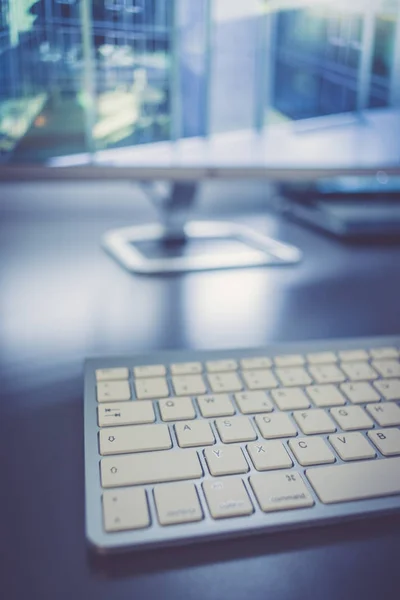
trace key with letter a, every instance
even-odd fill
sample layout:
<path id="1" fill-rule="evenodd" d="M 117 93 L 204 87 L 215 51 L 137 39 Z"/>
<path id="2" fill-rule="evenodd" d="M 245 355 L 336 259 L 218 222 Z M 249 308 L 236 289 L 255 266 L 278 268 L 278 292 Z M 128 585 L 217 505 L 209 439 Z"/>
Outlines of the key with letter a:
<path id="1" fill-rule="evenodd" d="M 208 422 L 206 421 L 190 421 L 186 422 L 180 422 L 175 425 L 175 430 L 179 446 L 184 448 L 210 445 L 214 444 L 215 440 L 214 435 Z"/>

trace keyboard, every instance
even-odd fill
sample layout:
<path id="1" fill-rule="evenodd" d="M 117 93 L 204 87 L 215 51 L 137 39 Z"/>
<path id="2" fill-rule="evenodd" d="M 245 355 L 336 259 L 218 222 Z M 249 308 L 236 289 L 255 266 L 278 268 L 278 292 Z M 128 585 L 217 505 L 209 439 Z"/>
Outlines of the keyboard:
<path id="1" fill-rule="evenodd" d="M 144 356 L 87 359 L 85 366 L 84 414 L 85 422 L 86 536 L 91 545 L 101 552 L 138 549 L 153 546 L 184 544 L 232 536 L 257 534 L 400 510 L 400 337 L 392 337 L 285 344 L 254 350 L 160 352 Z"/>

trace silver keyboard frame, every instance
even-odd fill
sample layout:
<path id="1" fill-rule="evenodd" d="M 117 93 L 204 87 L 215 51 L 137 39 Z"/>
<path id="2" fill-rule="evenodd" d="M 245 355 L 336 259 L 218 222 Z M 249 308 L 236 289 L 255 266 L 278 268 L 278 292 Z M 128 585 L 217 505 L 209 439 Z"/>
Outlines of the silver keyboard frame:
<path id="1" fill-rule="evenodd" d="M 193 350 L 152 352 L 145 355 L 91 358 L 85 361 L 84 395 L 85 488 L 86 536 L 89 543 L 96 551 L 103 553 L 200 542 L 222 538 L 244 536 L 294 528 L 304 528 L 346 519 L 364 518 L 374 515 L 381 515 L 400 510 L 400 495 L 324 506 L 319 500 L 304 474 L 307 468 L 299 465 L 288 447 L 294 465 L 291 470 L 300 472 L 316 504 L 312 507 L 268 513 L 261 510 L 248 482 L 250 475 L 257 473 L 248 459 L 249 471 L 245 474 L 237 476 L 242 478 L 254 507 L 253 515 L 216 520 L 209 515 L 201 483 L 207 476 L 194 481 L 204 509 L 204 519 L 198 522 L 167 526 L 160 526 L 157 521 L 155 506 L 152 490 L 155 484 L 140 486 L 146 489 L 151 521 L 150 527 L 140 530 L 106 533 L 103 528 L 102 501 L 103 490 L 100 480 L 100 461 L 102 457 L 99 453 L 98 438 L 96 387 L 95 370 L 100 368 L 129 367 L 130 383 L 132 388 L 132 367 L 150 364 L 169 364 L 177 362 L 216 360 L 298 353 L 305 354 L 310 352 L 376 348 L 382 346 L 395 346 L 400 349 L 400 336 L 386 336 L 332 340 L 312 341 L 304 343 L 291 343 L 273 344 L 263 348 L 207 351 Z M 177 444 L 175 434 L 171 426 L 173 446 L 170 452 L 185 452 Z M 200 447 L 197 452 L 205 474 L 209 473 Z M 162 422 L 157 408 L 156 413 L 156 423 Z M 213 419 L 208 419 L 215 434 Z M 385 458 L 377 451 L 377 460 Z M 289 438 L 283 438 L 279 440 L 287 444 Z M 337 456 L 337 464 L 344 462 Z M 247 442 L 239 444 L 244 449 Z M 259 434 L 257 440 L 264 439 Z"/>

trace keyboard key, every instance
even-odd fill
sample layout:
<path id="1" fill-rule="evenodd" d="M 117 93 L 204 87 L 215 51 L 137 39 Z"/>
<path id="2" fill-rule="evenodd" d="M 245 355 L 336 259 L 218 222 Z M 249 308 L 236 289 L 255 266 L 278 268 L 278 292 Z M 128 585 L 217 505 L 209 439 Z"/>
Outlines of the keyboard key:
<path id="1" fill-rule="evenodd" d="M 253 507 L 245 487 L 241 479 L 236 477 L 230 477 L 225 479 L 213 480 L 212 479 L 204 481 L 203 488 L 206 499 L 211 516 L 215 519 L 234 517 L 248 515 L 253 512 Z"/>
<path id="2" fill-rule="evenodd" d="M 215 422 L 216 427 L 223 443 L 229 443 L 249 441 L 257 438 L 257 435 L 248 417 L 234 417 L 229 419 L 217 419 Z"/>
<path id="3" fill-rule="evenodd" d="M 184 363 L 179 363 L 171 364 L 170 369 L 172 375 L 187 375 L 200 374 L 203 369 L 201 362 L 186 362 Z"/>
<path id="4" fill-rule="evenodd" d="M 101 460 L 100 465 L 102 487 L 106 488 L 133 485 L 157 483 L 200 478 L 204 474 L 196 451 L 192 450 L 180 451 L 169 451 L 151 452 L 147 453 L 108 457 Z"/>
<path id="5" fill-rule="evenodd" d="M 242 375 L 247 387 L 251 390 L 258 390 L 274 388 L 278 386 L 278 383 L 274 375 L 271 370 L 267 369 L 254 369 L 256 370 L 243 371 Z"/>
<path id="6" fill-rule="evenodd" d="M 166 367 L 163 365 L 157 364 L 159 365 L 154 365 L 138 366 L 134 367 L 133 371 L 136 378 L 145 378 L 162 377 L 166 375 Z"/>
<path id="7" fill-rule="evenodd" d="M 394 428 L 386 428 L 388 429 L 374 430 L 368 431 L 367 434 L 370 439 L 380 452 L 385 456 L 400 455 L 400 429 Z"/>
<path id="8" fill-rule="evenodd" d="M 128 368 L 106 368 L 102 369 L 97 369 L 95 373 L 97 382 L 104 381 L 126 380 L 129 376 Z"/>
<path id="9" fill-rule="evenodd" d="M 237 360 L 226 360 L 206 361 L 206 368 L 209 373 L 216 373 L 220 372 L 233 371 L 237 370 L 238 367 Z"/>
<path id="10" fill-rule="evenodd" d="M 325 442 L 322 437 L 304 437 L 289 440 L 289 446 L 300 465 L 304 466 L 317 465 L 328 463 L 332 463 L 336 460 L 334 455 Z"/>
<path id="11" fill-rule="evenodd" d="M 389 378 L 394 377 L 400 377 L 400 362 L 395 360 L 377 360 L 372 363 L 374 368 L 378 371 L 381 376 Z"/>
<path id="12" fill-rule="evenodd" d="M 347 461 L 366 459 L 375 457 L 376 453 L 362 434 L 358 432 L 351 433 L 330 435 L 328 439 L 342 460 Z"/>
<path id="13" fill-rule="evenodd" d="M 230 416 L 236 413 L 232 402 L 230 399 L 228 394 L 216 394 L 214 395 L 198 396 L 197 400 L 201 414 L 205 418 L 210 418 L 224 416 Z"/>
<path id="14" fill-rule="evenodd" d="M 98 406 L 98 423 L 100 427 L 104 427 L 124 425 L 131 425 L 151 423 L 155 421 L 155 415 L 152 403 L 151 401 L 147 401 L 139 402 L 131 401 L 115 404 L 102 404 Z"/>
<path id="15" fill-rule="evenodd" d="M 262 391 L 249 391 L 235 394 L 235 399 L 240 411 L 244 414 L 259 413 L 271 412 L 273 409 L 273 405 L 271 401 L 268 397 L 266 393 Z"/>
<path id="16" fill-rule="evenodd" d="M 169 421 L 182 420 L 195 419 L 196 415 L 192 401 L 189 397 L 180 397 L 178 398 L 170 398 L 159 401 L 160 414 L 163 421 Z"/>
<path id="17" fill-rule="evenodd" d="M 387 400 L 400 400 L 400 379 L 382 379 L 373 383 L 375 387 L 381 395 Z"/>
<path id="18" fill-rule="evenodd" d="M 310 386 L 305 389 L 307 393 L 311 399 L 314 405 L 320 408 L 323 407 L 335 406 L 344 405 L 346 401 L 344 397 L 336 387 L 330 384 L 325 384 L 327 385 Z"/>
<path id="19" fill-rule="evenodd" d="M 268 357 L 255 357 L 253 358 L 246 358 L 241 360 L 240 363 L 242 370 L 263 369 L 270 368 L 272 365 L 272 360 Z"/>
<path id="20" fill-rule="evenodd" d="M 316 383 L 326 384 L 333 383 L 339 383 L 345 380 L 345 376 L 343 373 L 336 365 L 331 364 L 329 365 L 314 365 L 309 367 L 309 370 L 312 376 Z"/>
<path id="21" fill-rule="evenodd" d="M 207 390 L 201 375 L 184 375 L 180 376 L 173 376 L 172 381 L 173 387 L 177 396 L 188 396 L 201 394 L 205 394 Z"/>
<path id="22" fill-rule="evenodd" d="M 214 435 L 208 421 L 198 420 L 197 421 L 176 423 L 175 430 L 179 446 L 184 448 L 211 445 L 215 443 Z"/>
<path id="23" fill-rule="evenodd" d="M 314 505 L 314 501 L 305 484 L 300 474 L 295 472 L 281 473 L 273 473 L 257 474 L 250 477 L 250 483 L 261 509 L 266 512 L 309 507 Z"/>
<path id="24" fill-rule="evenodd" d="M 330 412 L 342 430 L 349 431 L 367 429 L 374 427 L 374 423 L 362 407 L 356 406 L 347 406 L 342 408 L 332 408 Z"/>
<path id="25" fill-rule="evenodd" d="M 136 395 L 138 399 L 154 399 L 161 398 L 169 396 L 169 391 L 166 379 L 159 377 L 147 379 L 146 378 L 140 379 L 135 380 L 135 387 Z"/>
<path id="26" fill-rule="evenodd" d="M 158 519 L 160 524 L 164 526 L 175 524 L 199 521 L 203 519 L 203 515 L 195 485 L 193 483 L 181 483 L 163 484 L 154 488 L 154 496 Z"/>
<path id="27" fill-rule="evenodd" d="M 380 359 L 385 359 L 398 358 L 399 356 L 399 351 L 394 347 L 382 347 L 378 348 L 370 349 L 370 354 L 373 359 L 382 360 Z"/>
<path id="28" fill-rule="evenodd" d="M 389 458 L 391 459 L 353 464 L 339 465 L 309 469 L 306 472 L 307 478 L 321 501 L 326 504 L 382 497 L 400 493 L 400 458 Z"/>
<path id="29" fill-rule="evenodd" d="M 270 441 L 266 442 L 255 442 L 247 445 L 247 450 L 254 466 L 259 471 L 271 470 L 278 469 L 291 468 L 293 463 L 283 443 L 278 441 Z"/>
<path id="30" fill-rule="evenodd" d="M 274 362 L 276 366 L 281 367 L 290 367 L 301 366 L 305 363 L 305 359 L 302 355 L 298 354 L 291 354 L 287 355 L 274 356 Z"/>
<path id="31" fill-rule="evenodd" d="M 216 476 L 229 475 L 245 473 L 249 470 L 249 468 L 240 446 L 222 447 L 224 446 L 213 446 L 215 447 L 205 449 L 204 454 L 211 475 Z"/>
<path id="32" fill-rule="evenodd" d="M 338 353 L 341 361 L 346 361 L 350 362 L 357 361 L 361 361 L 368 360 L 369 358 L 368 354 L 365 350 L 361 349 L 356 349 L 358 350 L 347 350 L 341 351 Z"/>
<path id="33" fill-rule="evenodd" d="M 395 426 L 400 425 L 400 407 L 393 402 L 385 402 L 383 403 L 375 404 L 371 404 L 367 405 L 366 409 L 377 423 L 380 427 Z"/>
<path id="34" fill-rule="evenodd" d="M 342 391 L 353 404 L 373 402 L 379 401 L 379 396 L 376 391 L 369 383 L 365 382 L 355 382 L 353 383 L 343 383 L 340 387 Z"/>
<path id="35" fill-rule="evenodd" d="M 234 392 L 239 391 L 243 389 L 243 385 L 238 376 L 235 372 L 230 373 L 226 373 L 210 374 L 207 377 L 212 391 L 216 393 L 219 392 Z"/>
<path id="36" fill-rule="evenodd" d="M 378 376 L 375 370 L 366 362 L 350 362 L 348 363 L 342 363 L 341 368 L 345 373 L 350 381 L 375 380 Z"/>
<path id="37" fill-rule="evenodd" d="M 336 431 L 336 425 L 327 413 L 321 409 L 310 409 L 312 410 L 300 411 L 296 411 L 292 414 L 295 420 L 304 434 L 308 435 L 328 433 L 332 433 Z"/>
<path id="38" fill-rule="evenodd" d="M 126 401 L 131 399 L 131 394 L 130 387 L 128 381 L 107 381 L 103 382 L 99 382 L 97 385 L 97 400 L 99 403 L 108 402 L 117 402 Z"/>
<path id="39" fill-rule="evenodd" d="M 300 367 L 288 367 L 286 368 L 276 368 L 275 371 L 276 374 L 284 386 L 298 386 L 307 385 L 313 382 L 312 381 L 311 378 L 304 368 Z"/>
<path id="40" fill-rule="evenodd" d="M 332 352 L 320 352 L 316 353 L 311 353 L 307 354 L 307 361 L 311 364 L 324 364 L 335 363 L 337 360 L 337 356 Z"/>
<path id="41" fill-rule="evenodd" d="M 168 426 L 159 424 L 153 425 L 141 425 L 113 428 L 102 429 L 99 433 L 99 438 L 100 454 L 104 455 L 139 452 L 155 450 L 164 450 L 172 447 L 172 443 L 169 431 Z"/>
<path id="42" fill-rule="evenodd" d="M 310 403 L 304 392 L 299 388 L 279 388 L 279 389 L 271 391 L 271 395 L 275 403 L 279 409 L 284 411 L 289 410 L 302 409 L 310 407 Z"/>
<path id="43" fill-rule="evenodd" d="M 284 413 L 272 413 L 269 415 L 258 415 L 254 418 L 262 436 L 266 439 L 270 439 L 295 436 L 297 435 L 297 431 L 288 415 Z"/>
<path id="44" fill-rule="evenodd" d="M 130 488 L 119 490 L 108 490 L 103 493 L 103 512 L 104 528 L 106 532 L 111 532 L 147 528 L 150 524 L 150 519 L 145 490 L 136 488 Z"/>

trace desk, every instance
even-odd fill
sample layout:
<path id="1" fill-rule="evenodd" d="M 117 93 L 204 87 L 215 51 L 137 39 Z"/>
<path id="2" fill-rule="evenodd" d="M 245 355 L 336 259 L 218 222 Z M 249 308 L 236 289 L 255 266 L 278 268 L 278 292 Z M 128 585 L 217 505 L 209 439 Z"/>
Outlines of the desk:
<path id="1" fill-rule="evenodd" d="M 127 274 L 99 249 L 99 235 L 108 228 L 147 221 L 155 217 L 140 192 L 125 184 L 50 184 L 0 185 L 0 373 L 2 389 L 1 445 L 2 489 L 0 500 L 2 557 L 0 571 L 5 600 L 54 600 L 186 598 L 191 600 L 260 599 L 342 600 L 346 598 L 394 598 L 400 587 L 400 516 L 310 530 L 109 558 L 97 558 L 87 551 L 84 536 L 83 437 L 82 408 L 82 363 L 85 356 L 136 353 L 158 349 L 252 347 L 276 341 L 400 333 L 400 245 L 350 246 L 279 218 L 265 211 L 265 184 L 206 184 L 195 216 L 239 219 L 303 249 L 305 261 L 298 266 L 190 274 L 183 276 L 148 278 Z"/>

